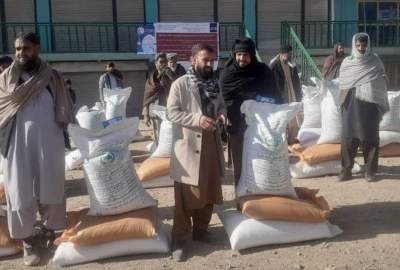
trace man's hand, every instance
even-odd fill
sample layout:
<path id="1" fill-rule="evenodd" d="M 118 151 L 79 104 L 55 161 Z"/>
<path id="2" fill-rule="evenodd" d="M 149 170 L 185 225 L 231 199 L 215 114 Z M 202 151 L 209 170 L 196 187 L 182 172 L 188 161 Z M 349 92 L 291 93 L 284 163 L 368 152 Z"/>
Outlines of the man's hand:
<path id="1" fill-rule="evenodd" d="M 225 126 L 223 127 L 228 127 L 226 126 L 230 125 L 230 123 L 226 115 L 222 114 L 217 118 L 217 122 L 220 123 L 221 123 Z"/>
<path id="2" fill-rule="evenodd" d="M 213 119 L 203 115 L 200 119 L 200 127 L 205 130 L 212 131 L 216 129 L 216 123 Z"/>
<path id="3" fill-rule="evenodd" d="M 144 115 L 144 122 L 146 126 L 150 127 L 151 123 L 151 121 L 149 115 Z"/>

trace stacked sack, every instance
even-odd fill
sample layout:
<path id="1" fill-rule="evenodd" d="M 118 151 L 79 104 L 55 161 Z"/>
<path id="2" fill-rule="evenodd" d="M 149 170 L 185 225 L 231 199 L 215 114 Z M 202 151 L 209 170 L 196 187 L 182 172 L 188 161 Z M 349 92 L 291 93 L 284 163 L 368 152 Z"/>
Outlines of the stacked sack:
<path id="1" fill-rule="evenodd" d="M 300 157 L 300 161 L 290 166 L 291 175 L 295 178 L 308 178 L 335 174 L 339 174 L 341 170 L 341 136 L 342 124 L 340 104 L 339 100 L 340 92 L 337 80 L 327 81 L 322 81 L 316 80 L 316 84 L 319 86 L 320 108 L 320 122 L 321 124 L 320 135 L 316 143 L 298 147 L 291 147 L 292 151 Z M 308 109 L 311 105 L 306 95 L 306 101 L 303 100 L 305 119 L 315 118 L 314 123 L 318 123 L 317 118 L 316 100 L 312 104 L 316 109 Z M 352 173 L 357 173 L 361 171 L 361 167 L 356 162 Z M 302 126 L 299 133 L 301 136 L 301 130 L 307 130 Z M 313 113 L 315 115 L 308 115 Z"/>
<path id="2" fill-rule="evenodd" d="M 321 134 L 321 99 L 319 87 L 313 86 L 307 86 L 303 85 L 302 88 L 303 97 L 302 101 L 303 105 L 303 112 L 304 116 L 302 124 L 299 130 L 297 138 L 299 140 L 301 147 L 307 147 L 316 144 Z"/>
<path id="3" fill-rule="evenodd" d="M 104 96 L 105 104 L 98 102 L 91 108 L 83 106 L 79 109 L 76 115 L 76 120 L 80 127 L 93 131 L 100 130 L 107 124 L 106 120 L 111 120 L 118 121 L 126 118 L 126 106 L 132 90 L 132 87 L 121 89 L 109 89 L 105 88 L 103 92 Z M 80 168 L 83 162 L 83 157 L 78 148 L 66 154 L 65 160 L 66 166 L 66 170 L 74 170 Z"/>
<path id="4" fill-rule="evenodd" d="M 1 155 L 0 156 L 0 205 L 2 204 L 6 204 L 5 190 L 4 183 L 3 166 L 3 159 Z"/>
<path id="5" fill-rule="evenodd" d="M 172 149 L 173 139 L 173 122 L 168 121 L 166 108 L 162 106 L 152 106 L 152 110 L 153 114 L 159 117 L 162 121 L 160 126 L 159 141 L 157 147 L 150 157 L 141 164 L 137 171 L 138 176 L 140 180 L 145 188 L 149 188 L 162 187 L 173 186 L 173 181 L 170 177 L 170 166 Z"/>
<path id="6" fill-rule="evenodd" d="M 244 136 L 244 142 L 242 166 L 242 173 L 237 187 L 236 194 L 242 213 L 236 210 L 225 211 L 220 216 L 230 240 L 232 250 L 239 250 L 264 245 L 296 242 L 322 238 L 333 237 L 341 233 L 340 229 L 326 221 L 330 213 L 328 204 L 323 198 L 315 196 L 318 191 L 306 189 L 295 189 L 292 184 L 289 168 L 289 161 L 287 149 L 287 142 L 285 137 L 287 124 L 292 119 L 301 111 L 301 103 L 277 105 L 252 101 L 247 101 L 242 104 L 241 110 L 246 116 L 247 129 Z"/>
<path id="7" fill-rule="evenodd" d="M 103 106 L 99 101 L 92 108 L 88 108 L 86 105 L 81 107 L 77 112 L 75 117 L 79 126 L 86 129 L 95 131 L 103 129 L 103 122 L 106 120 L 104 111 Z M 67 153 L 65 157 L 65 170 L 73 170 L 78 169 L 82 166 L 83 162 L 83 157 L 79 149 L 75 149 Z"/>
<path id="8" fill-rule="evenodd" d="M 8 228 L 6 213 L 3 209 L 1 205 L 6 204 L 6 202 L 4 186 L 2 158 L 0 154 L 0 257 L 10 256 L 19 253 L 22 249 L 21 242 L 11 239 Z"/>
<path id="9" fill-rule="evenodd" d="M 0 258 L 17 254 L 22 251 L 22 242 L 15 240 L 11 239 L 10 236 L 8 228 L 6 213 L 0 205 Z"/>
<path id="10" fill-rule="evenodd" d="M 108 126 L 96 131 L 89 130 L 73 125 L 69 125 L 69 132 L 84 158 L 83 168 L 90 200 L 90 209 L 68 214 L 68 227 L 56 242 L 59 245 L 52 261 L 57 265 L 69 265 L 122 255 L 150 253 L 165 253 L 169 251 L 166 233 L 158 224 L 157 203 L 145 190 L 138 179 L 131 158 L 128 146 L 135 135 L 139 122 L 139 118 L 129 118 L 116 122 L 110 122 Z"/>
<path id="11" fill-rule="evenodd" d="M 380 140 L 380 153 L 379 153 L 381 157 L 396 157 L 400 156 L 400 91 L 388 91 L 388 97 L 389 101 L 390 111 L 383 115 L 382 121 L 380 123 L 380 134 L 379 132 Z"/>

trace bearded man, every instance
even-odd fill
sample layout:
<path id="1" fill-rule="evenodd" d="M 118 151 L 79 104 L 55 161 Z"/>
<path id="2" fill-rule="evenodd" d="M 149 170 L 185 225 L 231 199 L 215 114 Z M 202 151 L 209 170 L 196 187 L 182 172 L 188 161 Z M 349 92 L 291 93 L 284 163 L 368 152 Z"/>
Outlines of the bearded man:
<path id="1" fill-rule="evenodd" d="M 336 43 L 334 47 L 334 50 L 332 54 L 325 59 L 322 71 L 323 78 L 326 80 L 332 80 L 338 78 L 339 76 L 340 67 L 345 57 L 345 53 L 343 44 L 341 43 Z"/>
<path id="2" fill-rule="evenodd" d="M 222 192 L 221 185 L 224 172 L 224 159 L 218 123 L 226 124 L 225 107 L 223 99 L 213 72 L 213 65 L 215 56 L 214 49 L 208 45 L 199 44 L 192 47 L 192 65 L 186 74 L 175 81 L 172 85 L 167 104 L 168 117 L 174 124 L 174 140 L 172 158 L 171 176 L 174 181 L 175 206 L 174 221 L 172 233 L 173 241 L 173 251 L 172 255 L 175 260 L 180 261 L 185 259 L 185 244 L 190 236 L 195 240 L 207 242 L 211 239 L 207 230 L 213 211 L 213 205 L 222 203 Z"/>
<path id="3" fill-rule="evenodd" d="M 387 94 L 387 80 L 383 63 L 377 55 L 371 52 L 370 37 L 365 33 L 358 33 L 353 36 L 351 56 L 345 58 L 340 69 L 339 82 L 339 86 L 341 90 L 341 101 L 342 119 L 343 123 L 341 147 L 342 171 L 338 178 L 339 182 L 349 180 L 353 177 L 351 171 L 354 164 L 354 159 L 357 153 L 358 147 L 361 146 L 363 152 L 365 164 L 365 179 L 368 181 L 376 181 L 375 176 L 378 168 L 379 148 L 379 125 L 383 114 L 389 110 L 389 106 Z"/>
<path id="4" fill-rule="evenodd" d="M 0 147 L 1 153 L 4 158 L 3 165 L 5 190 L 7 203 L 8 226 L 11 238 L 23 240 L 24 262 L 28 266 L 36 265 L 40 262 L 39 249 L 44 244 L 51 245 L 55 237 L 54 230 L 64 229 L 66 222 L 66 208 L 64 192 L 65 172 L 63 128 L 73 120 L 71 98 L 67 90 L 62 75 L 51 67 L 39 57 L 40 47 L 40 37 L 34 33 L 20 33 L 15 40 L 15 62 L 0 75 Z M 35 226 L 38 211 L 41 217 L 41 227 L 39 232 Z"/>
<path id="5" fill-rule="evenodd" d="M 277 91 L 280 97 L 279 99 L 279 103 L 285 103 L 300 102 L 302 98 L 301 84 L 296 63 L 292 61 L 292 47 L 289 45 L 285 45 L 281 47 L 280 52 L 277 56 L 270 61 L 270 67 L 273 73 Z M 298 143 L 297 137 L 298 131 L 301 125 L 302 121 L 301 116 L 297 116 L 293 120 L 289 122 L 287 132 L 287 140 L 289 145 L 293 144 Z"/>
<path id="6" fill-rule="evenodd" d="M 230 124 L 227 128 L 228 133 L 230 137 L 231 153 L 234 169 L 234 178 L 235 186 L 237 185 L 241 175 L 242 157 L 244 134 L 246 129 L 246 125 L 244 116 L 239 109 L 244 101 L 250 99 L 255 99 L 259 96 L 271 98 L 271 101 L 278 101 L 278 97 L 272 72 L 267 65 L 257 60 L 255 43 L 250 38 L 243 38 L 235 41 L 232 48 L 232 55 L 226 63 L 220 81 L 220 86 L 227 108 L 227 114 Z"/>

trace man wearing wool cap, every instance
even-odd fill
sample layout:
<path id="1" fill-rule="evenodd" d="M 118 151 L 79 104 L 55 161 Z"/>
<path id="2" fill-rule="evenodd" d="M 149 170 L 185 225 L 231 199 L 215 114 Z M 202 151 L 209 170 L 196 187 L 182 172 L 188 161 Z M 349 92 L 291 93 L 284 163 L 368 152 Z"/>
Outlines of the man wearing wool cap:
<path id="1" fill-rule="evenodd" d="M 167 53 L 168 67 L 168 71 L 167 73 L 168 75 L 172 80 L 173 81 L 182 76 L 186 74 L 186 70 L 185 69 L 182 65 L 178 63 L 178 57 L 176 53 Z"/>
<path id="2" fill-rule="evenodd" d="M 272 73 L 267 65 L 257 60 L 256 53 L 256 48 L 254 42 L 248 38 L 243 38 L 235 41 L 232 48 L 232 52 L 231 56 L 226 63 L 220 79 L 220 86 L 227 108 L 227 115 L 231 124 L 227 129 L 230 136 L 230 142 L 232 147 L 231 152 L 234 168 L 235 187 L 238 183 L 241 172 L 241 166 L 243 142 L 243 138 L 246 127 L 245 121 L 240 109 L 241 105 L 245 100 L 254 99 L 258 96 L 262 96 L 271 98 L 271 100 L 276 99 L 277 95 L 275 89 L 275 85 Z"/>

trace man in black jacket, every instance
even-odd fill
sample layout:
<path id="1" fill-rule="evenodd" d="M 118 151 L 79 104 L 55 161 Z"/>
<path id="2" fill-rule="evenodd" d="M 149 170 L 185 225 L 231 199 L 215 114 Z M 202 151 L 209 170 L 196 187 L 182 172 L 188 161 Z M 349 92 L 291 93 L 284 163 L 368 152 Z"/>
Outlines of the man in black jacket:
<path id="1" fill-rule="evenodd" d="M 272 73 L 267 65 L 258 61 L 256 57 L 256 50 L 254 42 L 250 39 L 245 38 L 236 40 L 232 48 L 232 55 L 226 63 L 220 79 L 220 86 L 227 108 L 227 115 L 231 124 L 227 130 L 230 136 L 231 149 L 231 153 L 234 169 L 235 186 L 237 185 L 241 174 L 242 151 L 243 145 L 243 138 L 246 127 L 245 121 L 240 109 L 242 103 L 246 100 L 251 99 L 255 99 L 259 96 L 268 97 L 275 100 L 278 97 L 276 91 Z"/>
<path id="2" fill-rule="evenodd" d="M 300 80 L 298 75 L 298 71 L 295 62 L 294 64 L 291 60 L 292 47 L 289 45 L 284 45 L 281 49 L 279 54 L 275 58 L 271 60 L 270 67 L 273 73 L 274 79 L 276 85 L 276 89 L 279 94 L 279 103 L 286 103 L 297 102 L 301 101 L 302 97 Z M 293 144 L 298 142 L 296 138 L 299 128 L 301 121 L 300 117 L 297 117 L 289 123 L 288 128 L 288 132 L 287 136 L 288 144 Z"/>

